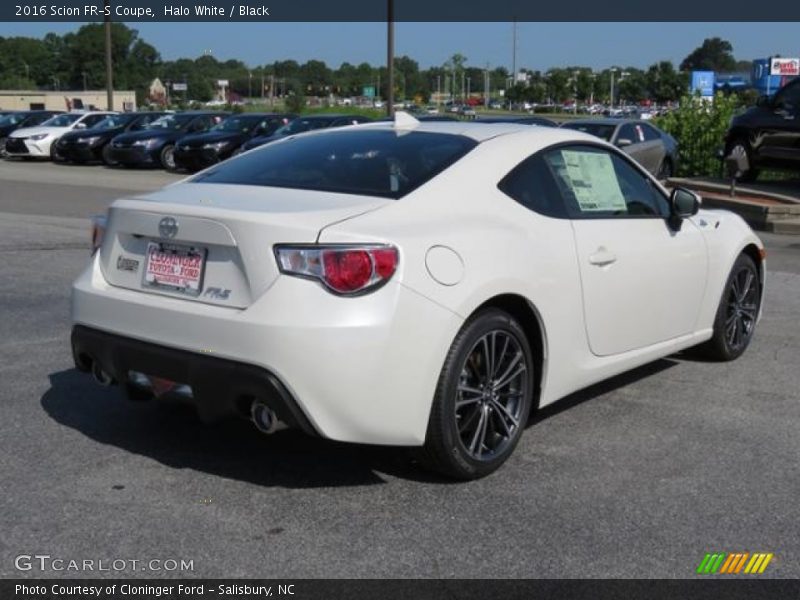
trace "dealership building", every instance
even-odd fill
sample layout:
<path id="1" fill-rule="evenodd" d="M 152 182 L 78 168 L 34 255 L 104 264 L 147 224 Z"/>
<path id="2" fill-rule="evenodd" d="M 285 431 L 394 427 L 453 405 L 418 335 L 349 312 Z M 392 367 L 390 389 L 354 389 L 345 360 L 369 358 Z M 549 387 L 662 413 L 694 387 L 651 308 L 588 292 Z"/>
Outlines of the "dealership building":
<path id="1" fill-rule="evenodd" d="M 0 90 L 0 110 L 61 110 L 88 109 L 107 110 L 107 90 L 63 91 L 17 90 Z M 136 97 L 134 91 L 113 91 L 113 110 L 120 111 L 136 111 Z"/>

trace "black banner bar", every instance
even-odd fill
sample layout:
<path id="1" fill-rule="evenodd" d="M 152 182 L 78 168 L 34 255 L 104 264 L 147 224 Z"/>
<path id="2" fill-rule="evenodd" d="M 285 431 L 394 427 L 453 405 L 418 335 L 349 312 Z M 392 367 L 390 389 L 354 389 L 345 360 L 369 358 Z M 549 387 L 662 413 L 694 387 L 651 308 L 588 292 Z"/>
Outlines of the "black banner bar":
<path id="1" fill-rule="evenodd" d="M 536 22 L 574 21 L 635 22 L 723 22 L 746 21 L 779 22 L 800 21 L 800 3 L 795 0 L 771 0 L 768 10 L 757 2 L 738 0 L 671 0 L 667 2 L 644 2 L 640 0 L 616 0 L 612 2 L 600 2 L 596 0 L 573 0 L 569 2 L 518 0 L 403 0 L 394 4 L 394 20 L 402 22 L 510 22 L 514 20 Z M 387 0 L 111 0 L 109 8 L 111 20 L 130 22 L 209 21 L 342 22 L 385 22 L 387 15 Z M 97 22 L 104 20 L 104 0 L 3 0 L 0 4 L 0 21 Z"/>
<path id="2" fill-rule="evenodd" d="M 525 600 L 553 598 L 560 599 L 612 600 L 645 598 L 649 600 L 668 599 L 780 600 L 800 597 L 800 582 L 795 580 L 778 580 L 758 579 L 745 576 L 732 578 L 701 578 L 690 580 L 306 580 L 99 580 L 77 579 L 49 580 L 0 580 L 0 598 L 7 600 L 202 600 L 214 599 L 245 600 L 264 598 L 295 600 Z"/>

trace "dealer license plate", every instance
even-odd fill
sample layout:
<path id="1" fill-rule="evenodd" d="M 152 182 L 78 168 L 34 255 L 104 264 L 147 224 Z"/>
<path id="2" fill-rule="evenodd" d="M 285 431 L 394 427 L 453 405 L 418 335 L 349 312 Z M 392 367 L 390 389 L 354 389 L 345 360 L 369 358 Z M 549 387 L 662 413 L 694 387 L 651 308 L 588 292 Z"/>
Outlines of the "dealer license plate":
<path id="1" fill-rule="evenodd" d="M 158 242 L 148 242 L 144 273 L 144 285 L 154 287 L 163 288 L 196 296 L 201 292 L 207 250 L 203 248 L 170 244 Z"/>

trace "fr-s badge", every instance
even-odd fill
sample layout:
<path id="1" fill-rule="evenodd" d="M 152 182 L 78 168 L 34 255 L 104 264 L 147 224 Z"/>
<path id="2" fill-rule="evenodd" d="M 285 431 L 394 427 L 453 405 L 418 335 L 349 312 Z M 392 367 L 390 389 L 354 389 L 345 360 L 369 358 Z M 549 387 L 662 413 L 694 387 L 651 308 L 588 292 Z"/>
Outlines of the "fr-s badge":
<path id="1" fill-rule="evenodd" d="M 230 289 L 224 289 L 216 287 L 210 287 L 205 291 L 203 295 L 210 298 L 218 300 L 225 300 L 229 299 L 231 291 Z"/>

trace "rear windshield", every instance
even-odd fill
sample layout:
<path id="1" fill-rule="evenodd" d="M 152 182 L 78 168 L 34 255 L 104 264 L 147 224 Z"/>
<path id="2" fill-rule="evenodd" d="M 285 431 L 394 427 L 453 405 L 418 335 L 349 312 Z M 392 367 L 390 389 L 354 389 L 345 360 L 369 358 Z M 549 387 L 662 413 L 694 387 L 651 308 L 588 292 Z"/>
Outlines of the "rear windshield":
<path id="1" fill-rule="evenodd" d="M 198 182 L 268 186 L 385 197 L 399 199 L 432 178 L 454 163 L 476 146 L 477 142 L 464 136 L 429 132 L 400 132 L 392 130 L 334 130 L 324 133 L 301 136 L 270 144 L 206 171 L 191 181 Z"/>
<path id="2" fill-rule="evenodd" d="M 610 141 L 617 126 L 609 124 L 578 122 L 580 123 L 568 123 L 563 124 L 562 127 L 579 131 L 590 134 L 605 140 L 606 141 Z"/>

